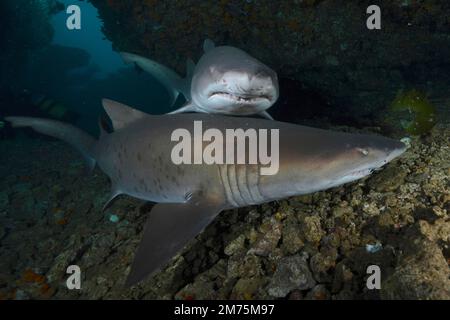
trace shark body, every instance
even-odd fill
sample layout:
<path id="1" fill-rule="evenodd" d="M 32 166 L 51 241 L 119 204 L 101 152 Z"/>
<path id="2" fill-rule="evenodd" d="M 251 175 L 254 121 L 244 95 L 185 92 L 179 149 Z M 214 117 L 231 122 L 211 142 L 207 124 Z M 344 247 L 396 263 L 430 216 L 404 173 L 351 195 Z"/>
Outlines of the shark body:
<path id="1" fill-rule="evenodd" d="M 125 194 L 144 200 L 157 202 L 150 213 L 145 226 L 143 238 L 137 252 L 126 285 L 133 285 L 162 267 L 193 238 L 199 233 L 224 209 L 253 205 L 291 196 L 305 194 L 326 189 L 365 177 L 404 152 L 406 148 L 402 142 L 379 136 L 343 133 L 260 119 L 202 114 L 168 115 L 152 116 L 110 100 L 104 100 L 104 106 L 112 121 L 115 131 L 110 134 L 103 132 L 97 140 L 75 127 L 58 121 L 37 118 L 11 117 L 5 118 L 16 127 L 31 127 L 37 131 L 66 141 L 82 153 L 91 167 L 97 164 L 110 178 L 112 183 L 111 200 L 119 194 Z M 279 129 L 279 169 L 276 175 L 260 175 L 261 164 L 200 164 L 174 164 L 171 160 L 171 153 L 175 142 L 171 141 L 171 133 L 178 128 L 192 130 L 193 122 L 202 120 L 205 129 L 214 128 L 222 132 L 231 128 Z"/>
<path id="2" fill-rule="evenodd" d="M 171 95 L 171 106 L 175 101 L 178 95 L 183 94 L 187 101 L 186 105 L 171 113 L 190 112 L 200 112 L 243 116 L 247 115 L 258 114 L 271 120 L 273 118 L 265 111 L 275 103 L 279 95 L 278 81 L 277 74 L 270 68 L 240 49 L 230 46 L 220 46 L 216 47 L 212 41 L 207 39 L 204 43 L 204 53 L 195 67 L 193 61 L 187 60 L 187 74 L 184 80 L 173 71 L 155 61 L 130 53 L 121 53 L 125 63 L 134 63 L 151 74 L 166 86 Z"/>

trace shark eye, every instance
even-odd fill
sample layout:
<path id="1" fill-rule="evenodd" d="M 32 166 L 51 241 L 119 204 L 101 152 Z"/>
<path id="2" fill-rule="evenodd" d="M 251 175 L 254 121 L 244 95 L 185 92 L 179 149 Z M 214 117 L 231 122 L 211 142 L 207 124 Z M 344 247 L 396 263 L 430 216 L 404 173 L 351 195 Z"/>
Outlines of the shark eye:
<path id="1" fill-rule="evenodd" d="M 362 148 L 356 148 L 357 152 L 358 151 L 365 156 L 367 156 L 369 153 L 370 152 L 366 149 Z"/>

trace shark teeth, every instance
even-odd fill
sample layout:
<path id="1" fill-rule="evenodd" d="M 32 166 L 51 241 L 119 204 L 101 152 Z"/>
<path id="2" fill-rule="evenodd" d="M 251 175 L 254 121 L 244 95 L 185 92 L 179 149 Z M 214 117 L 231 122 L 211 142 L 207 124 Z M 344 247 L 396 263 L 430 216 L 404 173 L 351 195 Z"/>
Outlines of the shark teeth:
<path id="1" fill-rule="evenodd" d="M 363 177 L 367 175 L 368 175 L 372 174 L 375 170 L 375 168 L 370 168 L 368 169 L 363 169 L 354 171 L 350 173 L 350 176 Z"/>
<path id="2" fill-rule="evenodd" d="M 232 94 L 234 93 L 224 92 L 214 92 L 209 95 L 210 99 L 214 97 L 221 97 L 238 102 L 246 102 L 248 103 L 260 101 L 262 99 L 268 100 L 270 101 L 271 100 L 269 96 L 262 95 L 256 96 L 247 95 L 247 96 Z"/>

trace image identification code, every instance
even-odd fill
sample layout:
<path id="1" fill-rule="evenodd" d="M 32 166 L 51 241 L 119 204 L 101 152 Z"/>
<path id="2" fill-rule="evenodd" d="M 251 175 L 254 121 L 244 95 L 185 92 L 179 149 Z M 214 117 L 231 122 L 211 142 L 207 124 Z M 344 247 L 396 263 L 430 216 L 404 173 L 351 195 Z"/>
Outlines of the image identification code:
<path id="1" fill-rule="evenodd" d="M 274 305 L 253 305 L 238 304 L 234 305 L 219 305 L 219 308 L 217 314 L 221 314 L 226 315 L 226 314 L 235 315 L 243 314 L 244 315 L 249 314 L 253 315 L 258 314 L 256 315 L 272 314 L 274 307 Z"/>

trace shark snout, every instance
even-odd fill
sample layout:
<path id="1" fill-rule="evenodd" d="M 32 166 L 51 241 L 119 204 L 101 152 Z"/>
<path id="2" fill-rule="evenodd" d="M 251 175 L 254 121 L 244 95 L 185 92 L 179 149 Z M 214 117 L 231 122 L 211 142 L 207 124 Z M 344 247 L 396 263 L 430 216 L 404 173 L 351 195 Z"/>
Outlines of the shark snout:
<path id="1" fill-rule="evenodd" d="M 388 150 L 388 154 L 386 160 L 386 162 L 389 162 L 401 155 L 407 150 L 407 146 L 403 142 L 395 140 L 393 140 L 392 145 Z"/>
<path id="2" fill-rule="evenodd" d="M 225 73 L 219 83 L 223 83 L 223 91 L 242 98 L 264 98 L 268 100 L 272 103 L 274 103 L 278 97 L 278 82 L 272 78 L 270 74 L 264 71 L 253 73 L 238 71 L 230 71 Z"/>

